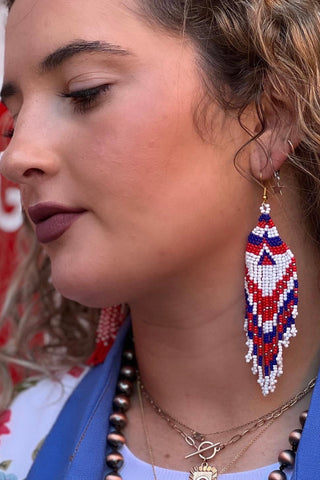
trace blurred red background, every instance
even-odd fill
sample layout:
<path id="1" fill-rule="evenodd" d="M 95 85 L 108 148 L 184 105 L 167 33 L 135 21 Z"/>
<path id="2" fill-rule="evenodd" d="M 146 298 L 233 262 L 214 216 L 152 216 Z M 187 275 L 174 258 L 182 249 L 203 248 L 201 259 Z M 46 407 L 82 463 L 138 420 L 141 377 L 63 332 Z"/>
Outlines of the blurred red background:
<path id="1" fill-rule="evenodd" d="M 22 223 L 22 217 L 21 212 L 19 191 L 16 185 L 0 176 L 0 280 L 0 305 L 2 304 L 9 281 L 15 267 L 15 242 L 17 233 Z M 12 122 L 6 109 L 0 102 L 0 151 L 2 152 L 7 146 L 9 139 L 6 135 L 12 126 Z M 5 344 L 10 336 L 10 325 L 6 324 L 0 331 L 0 348 Z M 20 380 L 20 372 L 12 366 L 11 371 L 14 381 Z"/>
<path id="2" fill-rule="evenodd" d="M 0 295 L 2 296 L 14 267 L 14 261 L 15 257 L 14 250 L 15 239 L 22 222 L 19 191 L 16 185 L 1 176 L 0 179 L 0 247 L 0 276 L 1 280 L 0 287 Z M 4 150 L 8 144 L 10 139 L 6 137 L 7 133 L 12 127 L 12 121 L 4 105 L 0 103 L 0 153 Z"/>

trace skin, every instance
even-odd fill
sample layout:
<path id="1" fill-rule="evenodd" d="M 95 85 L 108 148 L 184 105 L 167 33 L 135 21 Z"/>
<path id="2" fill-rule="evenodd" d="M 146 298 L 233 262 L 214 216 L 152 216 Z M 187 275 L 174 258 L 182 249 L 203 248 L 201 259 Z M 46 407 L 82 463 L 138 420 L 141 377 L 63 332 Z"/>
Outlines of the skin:
<path id="1" fill-rule="evenodd" d="M 226 113 L 214 102 L 211 107 L 212 138 L 203 139 L 194 123 L 194 112 L 203 92 L 194 50 L 188 41 L 146 26 L 136 13 L 138 7 L 132 2 L 96 0 L 94 9 L 89 1 L 17 0 L 9 16 L 5 66 L 5 83 L 13 82 L 17 92 L 4 98 L 15 120 L 15 133 L 1 161 L 1 173 L 20 185 L 24 210 L 40 202 L 50 201 L 87 210 L 59 239 L 43 246 L 51 259 L 53 284 L 65 296 L 89 306 L 101 307 L 120 302 L 129 302 L 132 312 L 137 354 L 142 377 L 149 390 L 163 407 L 201 430 L 211 431 L 242 423 L 274 408 L 302 387 L 316 372 L 319 340 L 316 250 L 304 230 L 294 228 L 301 220 L 290 169 L 284 169 L 284 180 L 293 187 L 281 204 L 274 201 L 272 214 L 284 238 L 290 238 L 292 247 L 301 263 L 300 276 L 304 281 L 301 291 L 301 312 L 309 321 L 295 345 L 295 353 L 287 352 L 288 364 L 296 364 L 295 375 L 283 379 L 272 399 L 263 399 L 249 368 L 244 362 L 245 348 L 242 327 L 244 311 L 243 282 L 243 258 L 247 236 L 257 220 L 262 189 L 255 181 L 249 181 L 233 167 L 234 155 L 249 138 L 236 120 L 236 114 Z M 185 448 L 180 439 L 146 407 L 151 436 L 157 434 L 156 461 L 169 467 L 184 470 L 193 465 L 183 460 Z M 276 460 L 278 449 L 284 448 L 290 424 L 302 408 L 300 403 L 298 411 L 293 410 L 262 438 L 270 453 L 262 454 L 258 441 L 235 469 L 248 468 Z M 54 69 L 40 74 L 39 66 L 47 56 L 64 45 L 79 40 L 108 42 L 130 52 L 126 55 L 91 52 L 73 56 Z M 286 142 L 288 122 L 284 116 L 275 136 L 272 121 L 261 139 L 273 159 L 273 168 L 279 168 L 285 161 L 289 148 Z M 268 181 L 273 171 L 258 146 L 252 144 L 239 159 L 247 172 Z M 148 461 L 137 404 L 134 398 L 127 435 L 134 451 Z M 107 84 L 111 86 L 101 92 L 88 111 L 80 112 L 78 104 L 62 95 Z M 258 128 L 256 117 L 249 107 L 246 121 L 252 132 Z M 223 452 L 226 463 L 231 454 Z"/>
<path id="2" fill-rule="evenodd" d="M 235 151 L 248 138 L 234 120 L 229 120 L 216 105 L 213 112 L 215 125 L 214 146 L 201 139 L 194 125 L 193 114 L 201 86 L 192 48 L 181 41 L 153 33 L 119 2 L 101 2 L 94 14 L 87 4 L 80 8 L 70 1 L 68 20 L 60 23 L 61 4 L 48 7 L 48 3 L 30 1 L 22 5 L 18 1 L 9 19 L 6 81 L 14 79 L 21 92 L 5 101 L 16 119 L 14 137 L 3 161 L 3 173 L 21 184 L 23 206 L 27 210 L 30 205 L 50 201 L 87 209 L 89 214 L 82 218 L 58 241 L 45 247 L 52 261 L 53 280 L 57 288 L 66 296 L 88 305 L 99 306 L 125 300 L 129 302 L 148 289 L 161 287 L 173 276 L 208 257 L 221 257 L 214 245 L 225 244 L 225 229 L 231 230 L 238 215 L 242 217 L 249 204 L 232 209 L 233 198 L 242 198 L 248 187 L 235 170 L 232 163 Z M 43 58 L 62 45 L 79 38 L 102 39 L 132 51 L 132 55 L 117 58 L 99 54 L 79 55 L 48 74 L 38 75 L 37 68 Z M 75 113 L 70 99 L 63 98 L 58 94 L 101 85 L 112 82 L 110 90 L 101 96 L 92 109 L 86 114 Z M 95 253 L 88 258 L 88 246 Z M 35 23 L 35 34 L 28 40 Z M 39 15 L 44 18 L 43 22 L 36 22 Z M 83 17 L 93 18 L 84 24 Z M 97 31 L 93 35 L 93 23 Z M 190 233 L 190 218 L 193 226 Z M 229 195 L 229 187 L 234 193 Z"/>

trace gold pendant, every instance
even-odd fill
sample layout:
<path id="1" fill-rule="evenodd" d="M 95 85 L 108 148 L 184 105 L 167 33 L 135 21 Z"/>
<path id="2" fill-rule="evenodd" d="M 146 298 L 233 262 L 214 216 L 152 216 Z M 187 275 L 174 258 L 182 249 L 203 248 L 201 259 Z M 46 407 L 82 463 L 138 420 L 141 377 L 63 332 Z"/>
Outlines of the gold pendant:
<path id="1" fill-rule="evenodd" d="M 201 466 L 197 467 L 193 467 L 191 471 L 190 472 L 189 480 L 213 480 L 218 478 L 218 473 L 217 468 L 209 466 L 206 462 L 201 465 Z"/>

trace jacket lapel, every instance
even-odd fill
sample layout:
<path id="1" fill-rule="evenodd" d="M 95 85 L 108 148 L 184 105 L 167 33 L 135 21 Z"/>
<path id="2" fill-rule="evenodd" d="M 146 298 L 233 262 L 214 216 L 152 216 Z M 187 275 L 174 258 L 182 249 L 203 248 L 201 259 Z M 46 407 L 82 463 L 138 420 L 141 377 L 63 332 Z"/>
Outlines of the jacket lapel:
<path id="1" fill-rule="evenodd" d="M 308 417 L 303 430 L 303 434 L 300 442 L 295 465 L 295 469 L 292 480 L 314 480 L 319 478 L 320 460 L 320 372 L 319 372 L 317 381 L 313 393 L 309 409 Z"/>
<path id="2" fill-rule="evenodd" d="M 70 397 L 49 434 L 34 463 L 26 480 L 83 480 L 102 479 L 106 468 L 105 464 L 106 446 L 106 436 L 108 428 L 108 419 L 110 414 L 120 366 L 123 344 L 129 329 L 130 322 L 128 318 L 120 329 L 113 346 L 104 363 L 92 369 L 85 377 Z"/>
<path id="3" fill-rule="evenodd" d="M 106 436 L 108 428 L 108 418 L 110 414 L 120 366 L 123 344 L 130 326 L 130 322 L 128 318 L 121 328 L 104 364 L 94 367 L 85 377 L 71 396 L 59 416 L 54 426 L 50 432 L 33 465 L 26 480 L 85 480 L 102 479 L 105 472 Z M 320 455 L 320 372 L 313 393 L 308 416 L 300 443 L 292 480 L 314 480 L 319 477 Z"/>

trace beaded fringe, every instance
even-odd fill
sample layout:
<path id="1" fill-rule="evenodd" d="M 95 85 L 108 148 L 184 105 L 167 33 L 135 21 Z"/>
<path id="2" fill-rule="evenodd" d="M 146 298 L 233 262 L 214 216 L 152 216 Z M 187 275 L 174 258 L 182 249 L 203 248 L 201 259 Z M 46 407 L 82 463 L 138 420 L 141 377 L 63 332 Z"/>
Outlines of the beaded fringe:
<path id="1" fill-rule="evenodd" d="M 127 306 L 124 304 L 103 308 L 100 315 L 99 322 L 96 334 L 96 346 L 94 351 L 87 361 L 87 365 L 93 366 L 103 362 L 105 359 L 113 344 L 119 329 L 126 317 L 128 312 Z"/>
<path id="2" fill-rule="evenodd" d="M 246 272 L 245 277 L 246 315 L 244 327 L 246 333 L 248 350 L 246 357 L 248 363 L 252 361 L 252 373 L 258 376 L 258 382 L 261 387 L 264 396 L 275 390 L 277 379 L 283 372 L 283 347 L 288 347 L 291 337 L 296 336 L 297 331 L 295 322 L 298 312 L 298 285 L 296 263 L 293 253 L 281 239 L 275 226 L 270 216 L 270 205 L 263 203 L 260 208 L 261 214 L 258 224 L 249 235 L 246 251 Z"/>

